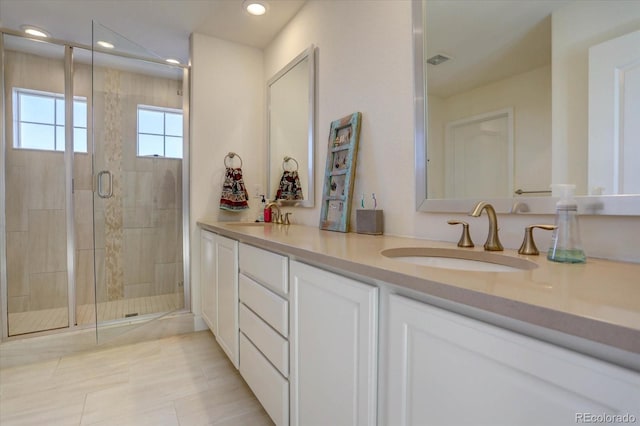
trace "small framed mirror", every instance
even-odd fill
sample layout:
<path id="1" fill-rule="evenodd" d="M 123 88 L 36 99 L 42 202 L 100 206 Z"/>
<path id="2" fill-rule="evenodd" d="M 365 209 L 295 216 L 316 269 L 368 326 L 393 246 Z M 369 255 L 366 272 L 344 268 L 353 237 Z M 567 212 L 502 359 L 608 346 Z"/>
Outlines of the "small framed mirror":
<path id="1" fill-rule="evenodd" d="M 311 45 L 291 61 L 268 81 L 267 88 L 267 173 L 266 197 L 283 206 L 314 207 L 314 166 L 315 68 L 315 47 Z"/>

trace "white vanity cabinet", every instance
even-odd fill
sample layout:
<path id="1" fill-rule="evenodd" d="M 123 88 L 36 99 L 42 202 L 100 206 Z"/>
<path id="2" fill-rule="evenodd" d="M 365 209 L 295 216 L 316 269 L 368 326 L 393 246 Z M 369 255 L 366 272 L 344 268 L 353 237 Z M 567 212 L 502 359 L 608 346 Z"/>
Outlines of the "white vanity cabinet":
<path id="1" fill-rule="evenodd" d="M 289 425 L 289 344 L 288 340 L 289 332 L 288 271 L 289 261 L 287 257 L 242 243 L 239 248 L 239 257 L 240 363 L 240 373 L 276 425 Z"/>
<path id="2" fill-rule="evenodd" d="M 200 269 L 201 291 L 201 310 L 203 319 L 211 331 L 217 336 L 217 324 L 216 278 L 215 253 L 215 242 L 216 234 L 201 229 L 200 234 L 200 246 L 201 256 Z"/>
<path id="3" fill-rule="evenodd" d="M 387 364 L 386 424 L 401 425 L 568 425 L 593 422 L 588 420 L 589 416 L 633 416 L 640 420 L 640 375 L 596 359 L 423 303 L 391 294 L 389 304 L 389 348 Z M 608 423 L 624 423 L 624 417 L 610 417 Z"/>
<path id="4" fill-rule="evenodd" d="M 340 425 L 375 425 L 377 401 L 377 322 L 378 288 L 295 261 L 290 261 L 291 287 L 290 347 L 291 365 L 290 375 L 291 397 L 291 425 L 313 426 Z"/>
<path id="5" fill-rule="evenodd" d="M 202 316 L 212 331 L 218 342 L 233 364 L 237 369 L 239 364 L 238 315 L 238 242 L 233 240 L 201 229 L 201 290 Z"/>

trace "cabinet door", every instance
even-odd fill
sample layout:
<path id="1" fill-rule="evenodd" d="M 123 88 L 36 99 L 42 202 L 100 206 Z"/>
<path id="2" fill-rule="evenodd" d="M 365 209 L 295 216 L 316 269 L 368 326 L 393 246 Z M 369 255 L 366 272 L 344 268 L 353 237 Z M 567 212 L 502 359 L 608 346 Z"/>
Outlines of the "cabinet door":
<path id="1" fill-rule="evenodd" d="M 216 300 L 216 290 L 215 286 L 216 282 L 215 243 L 215 234 L 201 229 L 201 254 L 200 271 L 201 293 L 201 308 L 202 316 L 212 332 L 216 335 L 218 334 L 217 323 Z"/>
<path id="2" fill-rule="evenodd" d="M 290 359 L 291 425 L 311 426 L 316 425 L 376 425 L 377 349 L 377 306 L 378 292 L 377 288 L 297 262 L 293 260 L 290 264 L 291 290 Z"/>
<path id="3" fill-rule="evenodd" d="M 386 424 L 403 425 L 569 425 L 579 423 L 591 423 L 588 416 L 625 415 L 639 417 L 640 376 L 632 372 L 559 347 L 406 298 L 391 295 L 390 300 L 388 379 Z"/>
<path id="4" fill-rule="evenodd" d="M 238 242 L 218 235 L 215 236 L 215 244 L 216 284 L 217 293 L 216 295 L 217 307 L 217 330 L 216 339 L 237 369 L 239 364 L 238 351 L 239 342 L 238 309 Z"/>

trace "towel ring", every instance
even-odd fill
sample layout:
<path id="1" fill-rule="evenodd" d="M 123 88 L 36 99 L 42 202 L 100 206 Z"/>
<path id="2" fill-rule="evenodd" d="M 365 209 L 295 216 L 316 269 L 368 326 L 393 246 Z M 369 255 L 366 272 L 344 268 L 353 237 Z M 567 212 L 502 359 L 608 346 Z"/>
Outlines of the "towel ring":
<path id="1" fill-rule="evenodd" d="M 232 167 L 227 164 L 227 159 L 232 159 L 235 157 L 237 157 L 240 161 L 240 168 L 242 168 L 243 162 L 240 156 L 237 154 L 233 152 L 229 152 L 224 158 L 224 165 L 229 168 Z"/>
<path id="2" fill-rule="evenodd" d="M 287 171 L 286 167 L 285 166 L 287 162 L 291 161 L 295 162 L 296 168 L 293 170 L 288 170 L 291 171 L 298 171 L 299 167 L 297 160 L 295 160 L 295 158 L 287 156 L 285 156 L 282 164 L 283 170 Z"/>

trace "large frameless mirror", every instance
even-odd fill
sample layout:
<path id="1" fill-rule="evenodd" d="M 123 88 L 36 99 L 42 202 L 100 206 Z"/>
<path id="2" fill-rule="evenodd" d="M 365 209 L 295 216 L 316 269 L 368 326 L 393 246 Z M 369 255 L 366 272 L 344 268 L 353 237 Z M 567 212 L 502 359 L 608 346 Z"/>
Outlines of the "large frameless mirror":
<path id="1" fill-rule="evenodd" d="M 552 183 L 576 183 L 579 203 L 588 214 L 640 214 L 640 202 L 637 191 L 640 175 L 630 163 L 640 148 L 640 132 L 631 117 L 639 110 L 640 53 L 637 48 L 640 17 L 640 4 L 633 2 L 585 2 L 572 0 L 552 1 L 489 1 L 418 0 L 413 2 L 413 14 L 416 94 L 416 179 L 417 208 L 424 211 L 465 212 L 479 199 L 490 201 L 502 212 L 508 212 L 517 200 L 531 213 L 552 213 L 554 204 L 550 187 Z M 616 104 L 615 99 L 625 99 L 625 103 Z M 614 85 L 615 78 L 626 84 Z"/>
<path id="2" fill-rule="evenodd" d="M 290 62 L 268 81 L 267 86 L 268 128 L 267 171 L 266 180 L 267 184 L 266 195 L 269 200 L 274 200 L 282 205 L 306 207 L 314 207 L 314 135 L 315 73 L 314 46 L 312 45 Z"/>

